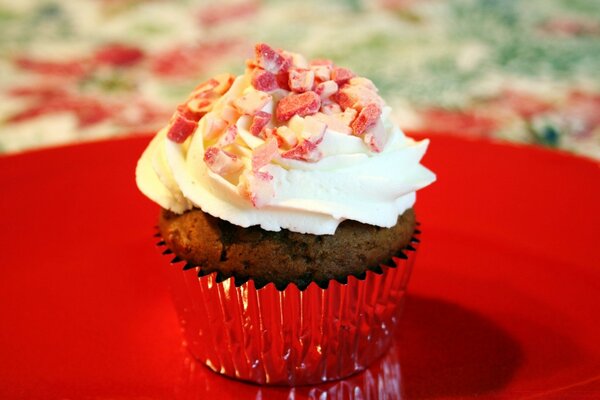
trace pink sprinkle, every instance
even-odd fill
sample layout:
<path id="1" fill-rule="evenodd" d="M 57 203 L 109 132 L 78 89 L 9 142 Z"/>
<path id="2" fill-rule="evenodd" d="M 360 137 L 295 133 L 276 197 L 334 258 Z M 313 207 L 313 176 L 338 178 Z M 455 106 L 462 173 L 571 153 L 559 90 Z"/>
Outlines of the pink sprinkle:
<path id="1" fill-rule="evenodd" d="M 381 114 L 381 108 L 377 104 L 371 103 L 364 107 L 360 112 L 356 118 L 351 124 L 351 127 L 354 135 L 359 136 L 368 130 L 375 126 Z"/>
<path id="2" fill-rule="evenodd" d="M 318 148 L 317 144 L 311 142 L 306 139 L 289 151 L 285 152 L 281 155 L 284 158 L 297 160 L 310 162 L 314 162 L 318 161 L 322 158 L 322 154 Z"/>
<path id="3" fill-rule="evenodd" d="M 272 91 L 278 88 L 277 81 L 274 74 L 268 71 L 260 69 L 255 69 L 252 74 L 251 81 L 252 86 L 256 89 L 260 91 L 267 92 Z"/>
<path id="4" fill-rule="evenodd" d="M 182 143 L 194 132 L 198 125 L 196 121 L 188 119 L 184 116 L 177 110 L 169 128 L 167 135 L 168 138 L 174 142 L 178 143 Z"/>
<path id="5" fill-rule="evenodd" d="M 335 81 L 340 86 L 348 81 L 356 75 L 350 70 L 346 68 L 340 67 L 334 67 L 331 72 L 331 79 Z"/>
<path id="6" fill-rule="evenodd" d="M 338 91 L 338 85 L 335 81 L 329 80 L 324 82 L 320 83 L 316 86 L 315 91 L 322 99 L 327 99 Z"/>
<path id="7" fill-rule="evenodd" d="M 255 54 L 256 64 L 266 70 L 274 74 L 287 70 L 290 67 L 291 61 L 283 56 L 265 43 L 259 43 L 255 45 Z"/>
<path id="8" fill-rule="evenodd" d="M 255 136 L 259 136 L 264 127 L 270 122 L 271 122 L 272 114 L 263 111 L 259 111 L 254 115 L 252 123 L 249 130 Z"/>
<path id="9" fill-rule="evenodd" d="M 313 88 L 314 80 L 314 73 L 312 70 L 300 69 L 289 69 L 289 86 L 292 92 L 300 93 L 308 91 Z"/>
<path id="10" fill-rule="evenodd" d="M 320 109 L 321 101 L 319 96 L 313 91 L 309 91 L 299 94 L 295 94 L 293 93 L 281 99 L 277 104 L 276 113 L 277 119 L 281 121 L 286 121 L 295 115 L 304 116 L 316 113 Z"/>

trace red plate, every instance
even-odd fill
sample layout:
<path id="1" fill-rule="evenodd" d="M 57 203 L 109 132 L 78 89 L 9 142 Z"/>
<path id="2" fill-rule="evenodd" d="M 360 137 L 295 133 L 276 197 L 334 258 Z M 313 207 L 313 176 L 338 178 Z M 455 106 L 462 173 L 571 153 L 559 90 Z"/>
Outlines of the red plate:
<path id="1" fill-rule="evenodd" d="M 378 365 L 348 381 L 314 388 L 303 387 L 292 390 L 296 398 L 327 398 L 360 391 L 396 393 L 402 389 L 405 398 L 456 398 L 474 396 L 513 398 L 600 398 L 600 166 L 595 162 L 545 150 L 436 136 L 424 163 L 438 173 L 438 183 L 420 193 L 417 212 L 423 224 L 423 240 L 395 348 Z M 161 273 L 166 268 L 151 239 L 158 209 L 134 187 L 134 166 L 149 138 L 139 138 L 74 146 L 0 158 L 1 275 L 0 286 L 0 399 L 106 398 L 117 399 L 200 398 L 288 398 L 288 388 L 266 388 L 236 382 L 219 376 L 190 360 L 184 348 L 169 294 Z"/>

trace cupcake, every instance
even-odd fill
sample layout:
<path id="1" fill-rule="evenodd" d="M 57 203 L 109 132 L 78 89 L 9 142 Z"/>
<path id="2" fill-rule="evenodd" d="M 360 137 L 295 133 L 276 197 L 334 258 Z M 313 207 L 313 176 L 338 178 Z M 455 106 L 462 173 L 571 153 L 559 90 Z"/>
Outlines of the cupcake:
<path id="1" fill-rule="evenodd" d="M 139 189 L 161 207 L 158 226 L 159 244 L 173 265 L 169 272 L 175 300 L 188 348 L 197 359 L 219 373 L 256 383 L 297 385 L 339 379 L 365 368 L 389 348 L 419 240 L 414 206 L 416 191 L 435 181 L 435 175 L 420 164 L 429 142 L 409 139 L 391 122 L 389 109 L 371 81 L 327 60 L 307 61 L 303 56 L 258 43 L 255 47 L 255 58 L 247 61 L 244 75 L 221 74 L 196 87 L 186 101 L 178 106 L 169 124 L 155 136 L 137 164 L 136 179 Z"/>

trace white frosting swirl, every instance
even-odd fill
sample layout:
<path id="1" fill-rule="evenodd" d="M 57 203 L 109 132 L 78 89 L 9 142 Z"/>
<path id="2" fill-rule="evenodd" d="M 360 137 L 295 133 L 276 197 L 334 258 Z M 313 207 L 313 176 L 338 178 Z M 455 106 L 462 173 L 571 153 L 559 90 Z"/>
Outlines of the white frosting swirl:
<path id="1" fill-rule="evenodd" d="M 415 204 L 415 192 L 433 182 L 436 176 L 419 163 L 430 143 L 426 140 L 417 142 L 407 136 L 390 121 L 390 108 L 384 106 L 380 121 L 385 129 L 387 141 L 382 152 L 372 152 L 360 137 L 328 129 L 318 147 L 323 157 L 315 163 L 277 157 L 260 169 L 274 177 L 270 182 L 275 195 L 263 206 L 258 208 L 238 191 L 236 178 L 228 179 L 210 170 L 204 160 L 205 149 L 208 145 L 205 133 L 210 119 L 221 114 L 230 101 L 256 89 L 250 85 L 250 78 L 247 74 L 238 77 L 228 91 L 215 104 L 213 110 L 201 119 L 195 133 L 181 145 L 166 138 L 167 127 L 157 134 L 139 160 L 136 171 L 136 182 L 144 194 L 164 208 L 180 214 L 193 207 L 242 227 L 258 225 L 266 230 L 278 231 L 282 228 L 301 233 L 320 234 L 333 234 L 341 221 L 348 219 L 382 227 L 391 227 L 396 224 L 398 216 Z M 252 150 L 262 144 L 264 140 L 248 132 L 249 121 L 243 117 L 237 120 L 238 136 L 236 140 L 245 170 L 252 168 Z M 274 102 L 269 102 L 262 110 L 274 114 Z"/>

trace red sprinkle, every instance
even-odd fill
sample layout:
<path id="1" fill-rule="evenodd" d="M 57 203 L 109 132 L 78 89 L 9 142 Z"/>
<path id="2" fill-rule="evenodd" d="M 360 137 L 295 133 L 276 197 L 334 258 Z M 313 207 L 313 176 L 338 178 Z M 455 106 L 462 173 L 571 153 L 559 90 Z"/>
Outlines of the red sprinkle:
<path id="1" fill-rule="evenodd" d="M 252 86 L 258 90 L 266 92 L 272 91 L 278 88 L 277 80 L 274 74 L 268 71 L 261 69 L 255 69 L 252 74 L 251 81 Z"/>
<path id="2" fill-rule="evenodd" d="M 350 70 L 346 68 L 340 67 L 334 67 L 331 72 L 331 79 L 336 82 L 340 86 L 348 81 L 356 75 Z"/>
<path id="3" fill-rule="evenodd" d="M 351 124 L 353 134 L 358 136 L 361 135 L 370 128 L 374 127 L 377 121 L 381 114 L 381 109 L 377 104 L 371 103 L 364 107 L 360 112 L 356 118 Z"/>
<path id="4" fill-rule="evenodd" d="M 182 143 L 194 132 L 198 125 L 196 121 L 188 119 L 178 111 L 174 114 L 174 118 L 168 131 L 167 136 L 169 139 L 177 143 Z"/>
<path id="5" fill-rule="evenodd" d="M 250 127 L 250 132 L 255 136 L 259 136 L 263 129 L 271 120 L 272 114 L 263 111 L 259 111 L 254 115 L 252 123 Z"/>
<path id="6" fill-rule="evenodd" d="M 297 115 L 301 116 L 301 117 L 314 114 L 319 111 L 321 103 L 320 97 L 313 91 L 309 91 L 299 94 L 293 93 L 283 98 L 277 103 L 276 114 L 278 120 L 283 121 L 289 120 L 292 116 Z"/>

